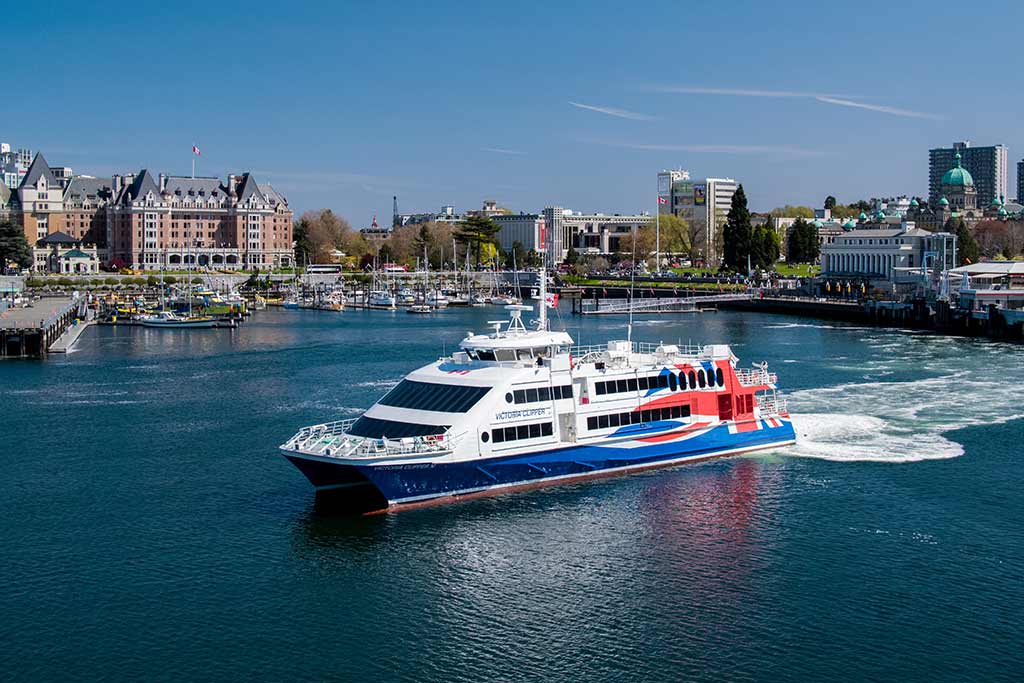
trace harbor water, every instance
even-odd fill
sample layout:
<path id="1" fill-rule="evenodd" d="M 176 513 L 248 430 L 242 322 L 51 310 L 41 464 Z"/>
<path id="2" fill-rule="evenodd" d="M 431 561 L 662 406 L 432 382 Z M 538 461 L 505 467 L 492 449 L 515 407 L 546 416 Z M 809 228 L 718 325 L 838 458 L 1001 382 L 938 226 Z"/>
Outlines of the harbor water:
<path id="1" fill-rule="evenodd" d="M 262 680 L 539 681 L 1018 680 L 1024 665 L 1024 406 L 1024 350 L 1014 345 L 749 313 L 700 314 L 637 319 L 634 340 L 730 343 L 744 366 L 767 359 L 790 401 L 799 441 L 793 449 L 392 514 L 355 518 L 318 508 L 308 483 L 276 449 L 303 425 L 354 416 L 411 370 L 453 350 L 462 336 L 504 313 L 489 307 L 411 316 L 402 311 L 265 311 L 238 328 L 188 331 L 96 326 L 85 331 L 73 352 L 41 362 L 0 362 L 0 399 L 3 407 L 0 488 L 5 513 L 0 535 L 0 667 L 4 680 Z M 623 318 L 573 316 L 554 317 L 583 345 L 625 337 Z"/>

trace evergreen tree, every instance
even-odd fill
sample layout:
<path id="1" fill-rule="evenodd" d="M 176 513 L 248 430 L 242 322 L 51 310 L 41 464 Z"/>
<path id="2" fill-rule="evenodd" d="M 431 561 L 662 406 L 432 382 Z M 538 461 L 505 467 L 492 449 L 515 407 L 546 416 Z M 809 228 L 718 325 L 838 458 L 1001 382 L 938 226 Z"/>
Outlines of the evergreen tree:
<path id="1" fill-rule="evenodd" d="M 570 265 L 575 265 L 579 260 L 578 255 L 574 247 L 570 246 L 567 253 L 566 257 L 565 262 Z"/>
<path id="2" fill-rule="evenodd" d="M 495 243 L 495 238 L 501 227 L 492 220 L 484 216 L 474 215 L 460 223 L 454 233 L 456 239 L 466 244 L 471 248 L 475 248 L 475 262 L 478 266 L 480 260 L 480 244 L 485 243 Z"/>
<path id="3" fill-rule="evenodd" d="M 7 270 L 8 262 L 15 262 L 19 268 L 29 268 L 32 264 L 32 253 L 21 226 L 11 221 L 0 222 L 0 274 Z"/>
<path id="4" fill-rule="evenodd" d="M 955 233 L 957 240 L 958 267 L 964 265 L 971 263 L 977 263 L 980 259 L 980 249 L 969 229 L 962 217 L 949 218 L 945 227 L 946 232 Z"/>
<path id="5" fill-rule="evenodd" d="M 727 269 L 746 272 L 747 266 L 747 258 L 751 255 L 752 243 L 752 230 L 749 211 L 744 190 L 741 183 L 732 197 L 731 207 L 727 215 L 727 221 L 723 231 L 723 264 Z"/>
<path id="6" fill-rule="evenodd" d="M 759 226 L 755 233 L 756 257 L 755 261 L 759 268 L 770 271 L 774 269 L 779 258 L 780 246 L 778 235 L 769 223 L 764 225 Z"/>

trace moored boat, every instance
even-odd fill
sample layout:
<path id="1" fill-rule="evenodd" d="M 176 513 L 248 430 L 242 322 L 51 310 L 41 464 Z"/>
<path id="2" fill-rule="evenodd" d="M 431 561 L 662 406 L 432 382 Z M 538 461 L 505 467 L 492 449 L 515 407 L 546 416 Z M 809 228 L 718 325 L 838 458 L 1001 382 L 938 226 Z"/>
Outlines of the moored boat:
<path id="1" fill-rule="evenodd" d="M 142 326 L 157 328 L 185 329 L 194 328 L 211 328 L 216 326 L 217 322 L 214 318 L 206 316 L 186 316 L 178 315 L 170 311 L 160 311 L 153 314 L 140 316 L 137 321 Z"/>

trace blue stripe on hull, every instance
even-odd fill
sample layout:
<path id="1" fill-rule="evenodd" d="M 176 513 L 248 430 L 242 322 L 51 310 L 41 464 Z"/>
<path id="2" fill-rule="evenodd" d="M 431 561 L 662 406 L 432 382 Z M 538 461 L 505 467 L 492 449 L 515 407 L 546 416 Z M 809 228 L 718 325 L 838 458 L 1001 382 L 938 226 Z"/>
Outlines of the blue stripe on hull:
<path id="1" fill-rule="evenodd" d="M 354 466 L 360 473 L 373 483 L 392 504 L 424 500 L 434 497 L 485 490 L 491 488 L 542 482 L 547 479 L 594 475 L 603 471 L 624 468 L 651 466 L 667 462 L 703 458 L 794 441 L 795 435 L 791 423 L 787 421 L 782 426 L 741 433 L 730 433 L 727 425 L 721 425 L 693 438 L 660 443 L 651 443 L 634 447 L 585 445 L 504 457 L 494 457 L 455 463 L 423 463 L 400 465 Z"/>

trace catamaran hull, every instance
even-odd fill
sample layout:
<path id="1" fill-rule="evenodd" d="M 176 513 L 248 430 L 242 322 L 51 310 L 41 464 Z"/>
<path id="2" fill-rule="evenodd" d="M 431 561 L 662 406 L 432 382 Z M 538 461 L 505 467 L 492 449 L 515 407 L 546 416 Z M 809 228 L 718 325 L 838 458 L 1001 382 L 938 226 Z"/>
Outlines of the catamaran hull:
<path id="1" fill-rule="evenodd" d="M 319 491 L 333 490 L 370 485 L 377 489 L 389 507 L 398 508 L 460 499 L 673 466 L 707 459 L 781 447 L 795 443 L 794 429 L 788 419 L 774 418 L 757 421 L 757 429 L 738 431 L 735 425 L 724 424 L 695 433 L 683 433 L 677 438 L 651 442 L 650 437 L 599 445 L 574 446 L 509 456 L 495 456 L 460 462 L 431 462 L 391 465 L 358 465 L 334 461 L 330 458 L 286 451 L 285 455 Z"/>

